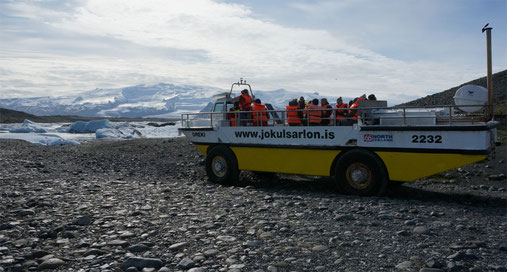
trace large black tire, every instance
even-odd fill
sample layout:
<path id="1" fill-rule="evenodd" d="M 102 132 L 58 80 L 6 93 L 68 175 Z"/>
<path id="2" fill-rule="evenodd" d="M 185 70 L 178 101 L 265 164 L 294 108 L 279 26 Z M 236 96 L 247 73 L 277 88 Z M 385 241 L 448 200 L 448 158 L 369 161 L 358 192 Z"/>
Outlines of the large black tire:
<path id="1" fill-rule="evenodd" d="M 225 185 L 229 185 L 233 184 L 238 181 L 240 171 L 238 169 L 238 163 L 235 155 L 233 151 L 227 147 L 222 145 L 220 145 L 212 148 L 207 154 L 205 162 L 205 167 L 207 175 L 211 181 L 216 183 Z"/>
<path id="2" fill-rule="evenodd" d="M 385 192 L 388 182 L 388 175 L 385 167 L 381 159 L 371 152 L 360 149 L 356 149 L 346 152 L 337 162 L 335 168 L 335 178 L 340 191 L 349 194 L 364 196 L 380 195 Z"/>

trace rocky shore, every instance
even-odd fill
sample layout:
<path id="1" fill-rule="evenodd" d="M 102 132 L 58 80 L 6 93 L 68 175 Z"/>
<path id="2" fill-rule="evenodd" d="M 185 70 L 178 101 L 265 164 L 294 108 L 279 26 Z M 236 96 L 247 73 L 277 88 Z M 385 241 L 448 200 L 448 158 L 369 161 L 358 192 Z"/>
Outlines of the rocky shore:
<path id="1" fill-rule="evenodd" d="M 329 178 L 281 175 L 259 176 L 252 173 L 243 173 L 239 185 L 226 187 L 208 182 L 204 171 L 203 158 L 186 139 L 141 139 L 125 141 L 94 141 L 76 146 L 39 146 L 16 140 L 0 140 L 0 271 L 32 271 L 52 269 L 59 271 L 358 271 L 507 271 L 507 188 L 505 155 L 506 146 L 500 146 L 495 158 L 391 189 L 384 197 L 360 197 L 335 194 Z"/>

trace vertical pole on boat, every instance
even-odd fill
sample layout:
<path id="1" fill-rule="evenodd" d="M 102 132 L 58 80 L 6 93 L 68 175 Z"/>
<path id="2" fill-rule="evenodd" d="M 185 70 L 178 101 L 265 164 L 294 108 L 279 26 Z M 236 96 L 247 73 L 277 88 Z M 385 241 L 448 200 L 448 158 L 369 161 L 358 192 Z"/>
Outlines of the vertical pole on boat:
<path id="1" fill-rule="evenodd" d="M 488 27 L 489 23 L 482 28 L 482 33 L 486 32 L 487 44 L 487 79 L 488 101 L 488 119 L 491 120 L 494 114 L 493 101 L 493 94 L 492 73 L 492 60 L 491 39 L 491 33 L 492 27 Z"/>

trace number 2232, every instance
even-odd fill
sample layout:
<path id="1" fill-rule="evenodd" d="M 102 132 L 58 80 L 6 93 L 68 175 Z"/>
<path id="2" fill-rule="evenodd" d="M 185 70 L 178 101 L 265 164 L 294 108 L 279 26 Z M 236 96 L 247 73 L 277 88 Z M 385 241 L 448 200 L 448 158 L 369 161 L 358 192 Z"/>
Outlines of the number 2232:
<path id="1" fill-rule="evenodd" d="M 442 136 L 440 135 L 412 135 L 412 143 L 442 143 Z"/>

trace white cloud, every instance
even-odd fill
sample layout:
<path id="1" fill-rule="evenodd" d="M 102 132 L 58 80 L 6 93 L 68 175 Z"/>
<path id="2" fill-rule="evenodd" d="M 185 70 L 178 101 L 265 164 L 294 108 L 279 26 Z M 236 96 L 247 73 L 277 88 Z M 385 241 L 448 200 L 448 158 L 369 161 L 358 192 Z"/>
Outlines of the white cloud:
<path id="1" fill-rule="evenodd" d="M 309 3 L 301 2 L 291 2 L 289 5 L 290 7 L 301 10 L 301 11 L 314 14 L 316 16 L 320 16 L 324 15 L 326 16 L 330 15 L 334 13 L 338 10 L 343 9 L 353 4 L 356 5 L 360 2 L 363 2 L 363 0 L 341 0 L 339 1 L 313 1 Z"/>
<path id="2" fill-rule="evenodd" d="M 64 15 L 63 13 L 48 9 L 28 3 L 22 2 L 17 2 L 13 1 L 5 3 L 5 7 L 10 9 L 12 13 L 10 14 L 16 16 L 34 20 L 38 20 L 46 18 L 56 17 L 60 17 Z"/>
<path id="3" fill-rule="evenodd" d="M 0 51 L 0 65 L 9 73 L 4 79 L 0 79 L 1 88 L 57 94 L 74 90 L 85 90 L 97 87 L 114 87 L 163 81 L 175 83 L 198 84 L 227 88 L 231 82 L 243 76 L 258 89 L 273 89 L 284 88 L 289 90 L 314 91 L 336 95 L 353 96 L 368 92 L 375 92 L 379 98 L 389 99 L 395 103 L 405 101 L 407 97 L 417 97 L 425 95 L 427 90 L 441 90 L 451 86 L 448 82 L 462 83 L 462 78 L 471 79 L 477 75 L 472 72 L 460 75 L 448 73 L 454 69 L 448 65 L 428 62 L 406 62 L 388 58 L 354 42 L 321 29 L 293 28 L 254 18 L 250 9 L 246 6 L 206 0 L 169 1 L 163 0 L 128 1 L 119 0 L 86 0 L 71 2 L 74 6 L 52 10 L 30 2 L 13 2 L 8 5 L 13 14 L 45 25 L 57 37 L 20 38 L 2 46 L 6 49 Z M 295 3 L 293 7 L 311 12 L 317 12 L 323 9 L 339 8 L 332 2 L 323 2 L 316 6 Z"/>

